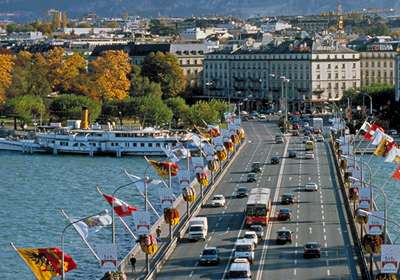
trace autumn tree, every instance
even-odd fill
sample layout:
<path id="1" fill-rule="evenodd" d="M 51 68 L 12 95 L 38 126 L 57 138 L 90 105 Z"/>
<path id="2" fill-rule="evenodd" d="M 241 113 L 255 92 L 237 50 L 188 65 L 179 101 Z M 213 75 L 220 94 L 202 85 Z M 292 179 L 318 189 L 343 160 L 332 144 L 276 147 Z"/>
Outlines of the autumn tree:
<path id="1" fill-rule="evenodd" d="M 129 75 L 131 71 L 131 66 L 129 60 L 128 54 L 122 51 L 108 51 L 94 61 L 91 62 L 89 66 L 91 74 L 91 81 L 92 83 L 88 93 L 91 97 L 102 102 L 113 99 L 120 100 L 126 98 L 129 93 L 130 84 Z"/>
<path id="2" fill-rule="evenodd" d="M 4 103 L 6 99 L 6 91 L 10 86 L 12 82 L 12 71 L 14 63 L 13 60 L 12 56 L 8 54 L 0 54 L 0 104 Z"/>
<path id="3" fill-rule="evenodd" d="M 78 53 L 74 53 L 74 54 L 65 58 L 60 66 L 54 70 L 54 75 L 55 79 L 53 82 L 54 88 L 63 92 L 67 92 L 82 93 L 75 91 L 79 91 L 79 87 L 81 84 L 81 75 L 86 75 L 86 62 L 84 58 Z"/>
<path id="4" fill-rule="evenodd" d="M 165 54 L 161 52 L 155 53 L 150 53 L 145 59 L 142 67 L 143 75 L 148 77 L 152 82 L 159 83 L 161 87 L 163 93 L 163 97 L 166 98 L 175 96 L 183 92 L 186 86 L 186 80 L 184 76 L 183 70 L 180 66 L 177 59 L 174 55 L 170 54 Z"/>

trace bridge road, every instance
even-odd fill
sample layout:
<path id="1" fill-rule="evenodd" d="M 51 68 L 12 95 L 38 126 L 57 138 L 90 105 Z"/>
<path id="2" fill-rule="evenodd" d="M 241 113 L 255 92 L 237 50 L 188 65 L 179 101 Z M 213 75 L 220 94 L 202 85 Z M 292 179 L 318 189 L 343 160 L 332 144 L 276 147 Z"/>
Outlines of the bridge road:
<path id="1" fill-rule="evenodd" d="M 270 187 L 273 189 L 272 196 L 273 197 L 277 179 L 280 168 L 280 165 L 270 165 L 269 160 L 274 155 L 282 156 L 285 144 L 274 144 L 274 136 L 280 133 L 278 128 L 275 123 L 252 121 L 243 123 L 249 143 L 244 149 L 232 165 L 230 169 L 225 175 L 220 184 L 216 189 L 215 194 L 223 194 L 227 200 L 226 208 L 204 208 L 199 212 L 199 216 L 208 216 L 209 232 L 208 238 L 204 243 L 203 241 L 183 243 L 179 244 L 156 279 L 220 279 L 224 277 L 224 272 L 228 269 L 231 256 L 233 251 L 234 243 L 239 235 L 244 235 L 241 231 L 244 220 L 244 211 L 247 198 L 238 199 L 234 197 L 235 191 L 239 186 L 258 187 Z M 217 266 L 199 266 L 198 263 L 200 253 L 205 246 L 217 246 L 220 250 L 221 263 Z M 265 162 L 261 174 L 258 174 L 258 179 L 256 183 L 245 183 L 247 173 L 251 167 L 251 163 L 256 161 Z M 261 256 L 261 250 L 258 250 L 256 258 Z"/>

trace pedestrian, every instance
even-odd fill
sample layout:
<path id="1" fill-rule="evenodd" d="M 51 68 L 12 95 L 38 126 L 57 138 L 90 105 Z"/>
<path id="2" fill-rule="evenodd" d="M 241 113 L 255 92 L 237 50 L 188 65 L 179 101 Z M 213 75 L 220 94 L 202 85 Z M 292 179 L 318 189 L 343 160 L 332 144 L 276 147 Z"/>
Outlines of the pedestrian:
<path id="1" fill-rule="evenodd" d="M 161 240 L 161 231 L 162 233 L 161 228 L 159 225 L 156 230 L 157 240 L 159 243 Z"/>
<path id="2" fill-rule="evenodd" d="M 132 272 L 135 272 L 136 270 L 135 266 L 136 262 L 136 258 L 132 255 L 130 259 L 130 261 L 132 268 Z"/>

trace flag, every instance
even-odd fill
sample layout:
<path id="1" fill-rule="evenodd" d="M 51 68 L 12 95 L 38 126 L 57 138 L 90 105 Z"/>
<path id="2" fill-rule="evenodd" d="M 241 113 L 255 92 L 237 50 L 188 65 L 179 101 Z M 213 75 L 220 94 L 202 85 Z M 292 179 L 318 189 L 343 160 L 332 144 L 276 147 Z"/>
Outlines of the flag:
<path id="1" fill-rule="evenodd" d="M 170 160 L 174 162 L 178 162 L 182 159 L 184 159 L 190 156 L 190 151 L 187 149 L 182 145 L 179 145 L 174 148 L 169 147 L 167 148 L 161 147 L 161 148 L 166 155 Z"/>
<path id="2" fill-rule="evenodd" d="M 114 204 L 114 210 L 117 214 L 118 216 L 122 217 L 131 216 L 133 212 L 138 210 L 138 208 L 134 207 L 119 199 L 110 195 L 104 194 L 103 192 L 103 197 L 107 200 L 110 205 L 113 206 Z"/>
<path id="3" fill-rule="evenodd" d="M 398 166 L 397 166 L 396 170 L 392 175 L 391 177 L 396 180 L 400 180 L 400 165 Z"/>
<path id="4" fill-rule="evenodd" d="M 31 270 L 38 280 L 49 280 L 55 277 L 60 276 L 62 272 L 61 268 L 62 264 L 62 251 L 58 248 L 16 248 L 16 250 L 20 256 Z M 77 268 L 77 265 L 72 258 L 68 255 L 64 253 L 64 271 L 67 272 Z"/>
<path id="5" fill-rule="evenodd" d="M 364 131 L 365 132 L 369 131 L 370 127 L 371 129 L 371 124 L 366 121 L 365 121 L 361 127 L 360 130 Z"/>
<path id="6" fill-rule="evenodd" d="M 217 137 L 221 135 L 220 129 L 218 125 L 207 125 L 207 133 L 212 137 Z"/>
<path id="7" fill-rule="evenodd" d="M 375 131 L 379 129 L 380 130 L 383 132 L 384 132 L 383 127 L 382 129 L 379 125 L 375 124 L 372 124 L 369 129 L 364 135 L 364 139 L 368 141 L 371 141 L 373 138 L 374 133 L 375 135 Z"/>
<path id="8" fill-rule="evenodd" d="M 373 138 L 373 140 L 371 144 L 376 146 L 377 145 L 378 145 L 385 136 L 385 133 L 382 131 L 378 129 L 379 130 L 376 130 L 372 138 Z"/>
<path id="9" fill-rule="evenodd" d="M 386 157 L 387 157 L 387 156 L 392 149 L 396 147 L 397 144 L 393 141 L 391 141 L 387 139 L 386 138 L 387 144 L 385 147 L 385 150 L 383 156 Z"/>
<path id="10" fill-rule="evenodd" d="M 387 154 L 385 160 L 385 162 L 392 163 L 395 161 L 396 157 L 399 157 L 400 155 L 400 151 L 395 145 Z"/>
<path id="11" fill-rule="evenodd" d="M 177 163 L 173 162 L 162 162 L 154 160 L 148 160 L 149 164 L 151 164 L 159 176 L 167 176 L 171 175 L 172 176 L 176 176 L 178 171 L 179 171 L 179 167 Z"/>
<path id="12" fill-rule="evenodd" d="M 382 157 L 383 156 L 385 152 L 386 146 L 388 144 L 386 139 L 384 138 L 383 138 L 375 150 L 373 154 L 378 157 Z"/>
<path id="13" fill-rule="evenodd" d="M 112 223 L 112 217 L 109 215 L 107 210 L 103 210 L 100 214 L 90 217 L 78 222 L 73 224 L 74 227 L 79 234 L 80 234 L 82 238 L 87 239 L 89 235 L 93 234 L 97 232 L 106 226 L 111 225 Z"/>
<path id="14" fill-rule="evenodd" d="M 145 184 L 144 179 L 138 176 L 131 174 L 129 174 L 125 169 L 125 173 L 132 181 L 132 182 L 136 181 L 135 185 L 137 189 L 142 196 L 144 196 Z M 148 179 L 146 183 L 148 184 L 157 185 L 161 184 L 164 181 L 153 179 Z"/>

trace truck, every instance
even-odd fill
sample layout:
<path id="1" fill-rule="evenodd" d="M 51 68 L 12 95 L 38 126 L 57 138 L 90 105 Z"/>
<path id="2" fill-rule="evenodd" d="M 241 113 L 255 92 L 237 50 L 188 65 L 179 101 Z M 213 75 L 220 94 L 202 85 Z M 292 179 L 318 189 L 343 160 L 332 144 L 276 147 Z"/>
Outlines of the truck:
<path id="1" fill-rule="evenodd" d="M 321 118 L 313 118 L 313 127 L 314 131 L 318 131 L 317 130 L 321 132 L 322 134 L 323 130 L 323 119 Z"/>
<path id="2" fill-rule="evenodd" d="M 207 236 L 208 232 L 208 222 L 207 217 L 194 217 L 190 219 L 189 224 L 188 235 L 188 239 L 193 240 L 201 240 L 199 239 L 205 240 Z"/>

